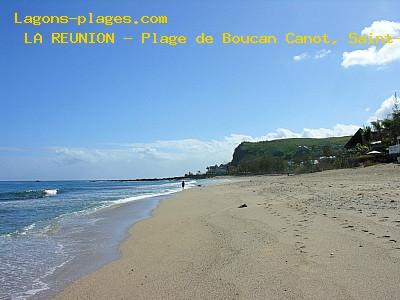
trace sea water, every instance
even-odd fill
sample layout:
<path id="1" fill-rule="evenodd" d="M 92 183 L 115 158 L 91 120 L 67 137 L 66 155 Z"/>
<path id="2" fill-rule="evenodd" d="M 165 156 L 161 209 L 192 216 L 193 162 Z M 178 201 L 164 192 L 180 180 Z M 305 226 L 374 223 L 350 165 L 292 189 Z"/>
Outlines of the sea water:
<path id="1" fill-rule="evenodd" d="M 181 181 L 142 181 L 63 181 L 31 182 L 0 182 L 0 299 L 48 298 L 68 283 L 100 267 L 109 261 L 118 257 L 118 245 L 124 238 L 129 227 L 135 222 L 149 216 L 162 198 L 181 191 Z M 187 181 L 185 187 L 190 188 L 199 184 L 207 184 L 207 181 Z"/>

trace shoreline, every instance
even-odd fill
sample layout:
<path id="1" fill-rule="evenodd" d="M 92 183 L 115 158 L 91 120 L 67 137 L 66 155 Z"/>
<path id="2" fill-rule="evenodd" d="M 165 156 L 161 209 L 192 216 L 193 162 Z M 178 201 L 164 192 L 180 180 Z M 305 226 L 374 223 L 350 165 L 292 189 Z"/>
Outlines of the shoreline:
<path id="1" fill-rule="evenodd" d="M 89 250 L 95 245 L 85 245 L 90 254 L 83 254 L 79 253 L 79 256 L 64 262 L 59 266 L 55 267 L 53 272 L 49 276 L 42 279 L 42 285 L 48 287 L 35 293 L 28 299 L 43 299 L 52 298 L 67 286 L 83 277 L 120 258 L 121 254 L 119 247 L 129 236 L 129 229 L 137 223 L 151 217 L 153 212 L 161 202 L 173 196 L 174 195 L 166 195 L 162 196 L 157 196 L 120 204 L 116 207 L 106 207 L 92 213 L 80 216 L 84 221 L 92 220 L 97 228 L 86 228 L 89 232 L 85 231 L 81 233 L 84 236 L 90 237 L 90 240 L 97 236 L 98 243 L 96 250 Z M 80 241 L 84 240 L 81 235 L 78 239 L 75 235 L 74 238 Z M 98 237 L 98 231 L 102 231 L 102 238 Z M 70 228 L 64 228 L 63 231 L 67 232 Z M 30 291 L 21 294 L 31 293 Z"/>
<path id="2" fill-rule="evenodd" d="M 190 299 L 322 299 L 374 299 L 379 298 L 396 299 L 400 294 L 399 279 L 400 249 L 399 244 L 400 201 L 396 201 L 398 184 L 390 179 L 400 174 L 400 168 L 388 165 L 359 169 L 336 170 L 298 176 L 262 176 L 242 178 L 242 181 L 187 190 L 161 202 L 153 212 L 151 217 L 131 225 L 127 237 L 120 245 L 121 257 L 74 282 L 56 295 L 54 299 L 113 299 Z M 237 208 L 244 203 L 248 204 L 246 208 Z"/>
<path id="3" fill-rule="evenodd" d="M 63 223 L 59 224 L 59 228 L 56 233 L 57 239 L 67 240 L 72 240 L 74 244 L 78 245 L 84 251 L 75 251 L 75 255 L 54 268 L 44 276 L 35 279 L 35 288 L 16 294 L 17 297 L 27 297 L 30 299 L 47 299 L 55 296 L 68 285 L 93 272 L 121 257 L 120 245 L 129 237 L 129 230 L 137 223 L 141 221 L 152 217 L 154 210 L 159 206 L 161 202 L 168 200 L 181 192 L 180 187 L 178 191 L 157 194 L 136 196 L 134 200 L 132 198 L 123 198 L 116 204 L 106 207 L 101 208 L 92 212 L 74 216 L 71 215 L 72 219 L 67 218 Z M 210 181 L 201 181 L 197 184 L 213 185 L 224 181 L 220 180 L 214 180 Z M 189 182 L 187 189 L 193 188 L 193 182 Z M 71 227 L 75 224 L 82 228 Z M 79 234 L 74 232 L 79 231 Z"/>

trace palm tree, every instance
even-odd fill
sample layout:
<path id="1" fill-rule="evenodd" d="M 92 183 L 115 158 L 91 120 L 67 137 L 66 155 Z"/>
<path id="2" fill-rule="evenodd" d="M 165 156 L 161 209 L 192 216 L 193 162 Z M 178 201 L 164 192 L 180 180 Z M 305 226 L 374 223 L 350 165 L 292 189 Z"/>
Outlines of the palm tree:
<path id="1" fill-rule="evenodd" d="M 372 121 L 371 124 L 373 126 L 374 130 L 377 134 L 380 141 L 382 138 L 382 128 L 383 130 L 382 121 L 380 120 L 375 120 L 377 121 Z"/>
<path id="2" fill-rule="evenodd" d="M 370 126 L 365 126 L 363 130 L 363 137 L 365 141 L 366 141 L 369 146 L 372 138 L 372 131 Z"/>

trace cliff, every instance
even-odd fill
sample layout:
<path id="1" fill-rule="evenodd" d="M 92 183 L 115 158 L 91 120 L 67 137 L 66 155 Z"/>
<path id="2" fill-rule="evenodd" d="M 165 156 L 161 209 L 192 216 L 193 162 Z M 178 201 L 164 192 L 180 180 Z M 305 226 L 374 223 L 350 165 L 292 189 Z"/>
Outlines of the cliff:
<path id="1" fill-rule="evenodd" d="M 348 141 L 350 137 L 341 137 L 323 138 L 319 139 L 315 138 L 294 138 L 269 141 L 255 142 L 243 142 L 235 149 L 232 160 L 229 164 L 229 169 L 231 174 L 240 173 L 281 173 L 286 172 L 290 169 L 309 166 L 311 169 L 313 165 L 322 164 L 327 165 L 327 160 L 333 162 L 334 158 L 343 152 L 343 147 Z"/>

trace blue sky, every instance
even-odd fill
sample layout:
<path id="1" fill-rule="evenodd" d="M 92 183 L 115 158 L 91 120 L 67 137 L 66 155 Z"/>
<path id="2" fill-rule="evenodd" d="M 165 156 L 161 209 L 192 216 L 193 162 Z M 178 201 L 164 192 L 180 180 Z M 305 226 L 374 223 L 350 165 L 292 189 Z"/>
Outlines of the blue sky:
<path id="1" fill-rule="evenodd" d="M 255 140 L 297 136 L 317 137 L 348 134 L 371 118 L 387 112 L 390 97 L 399 87 L 398 79 L 400 60 L 398 44 L 387 47 L 351 46 L 347 44 L 347 34 L 375 28 L 400 32 L 398 13 L 400 5 L 397 1 L 156 1 L 73 1 L 2 1 L 0 5 L 0 180 L 111 178 L 126 178 L 180 175 L 187 171 L 205 170 L 206 165 L 229 161 L 235 146 L 243 140 Z M 115 31 L 117 35 L 131 34 L 135 37 L 143 31 L 171 34 L 184 34 L 191 38 L 202 32 L 216 36 L 225 31 L 237 34 L 275 34 L 281 39 L 277 45 L 236 46 L 222 45 L 199 46 L 192 43 L 174 48 L 117 41 L 116 45 L 76 46 L 27 46 L 22 43 L 24 32 L 75 31 L 75 26 L 46 26 L 38 27 L 13 25 L 13 14 L 16 10 L 22 15 L 78 15 L 92 12 L 98 15 L 168 15 L 169 24 L 149 26 L 81 27 L 90 31 Z M 301 34 L 328 34 L 339 41 L 336 46 L 312 45 L 288 46 L 281 40 L 289 30 Z M 344 53 L 350 54 L 345 63 Z"/>

